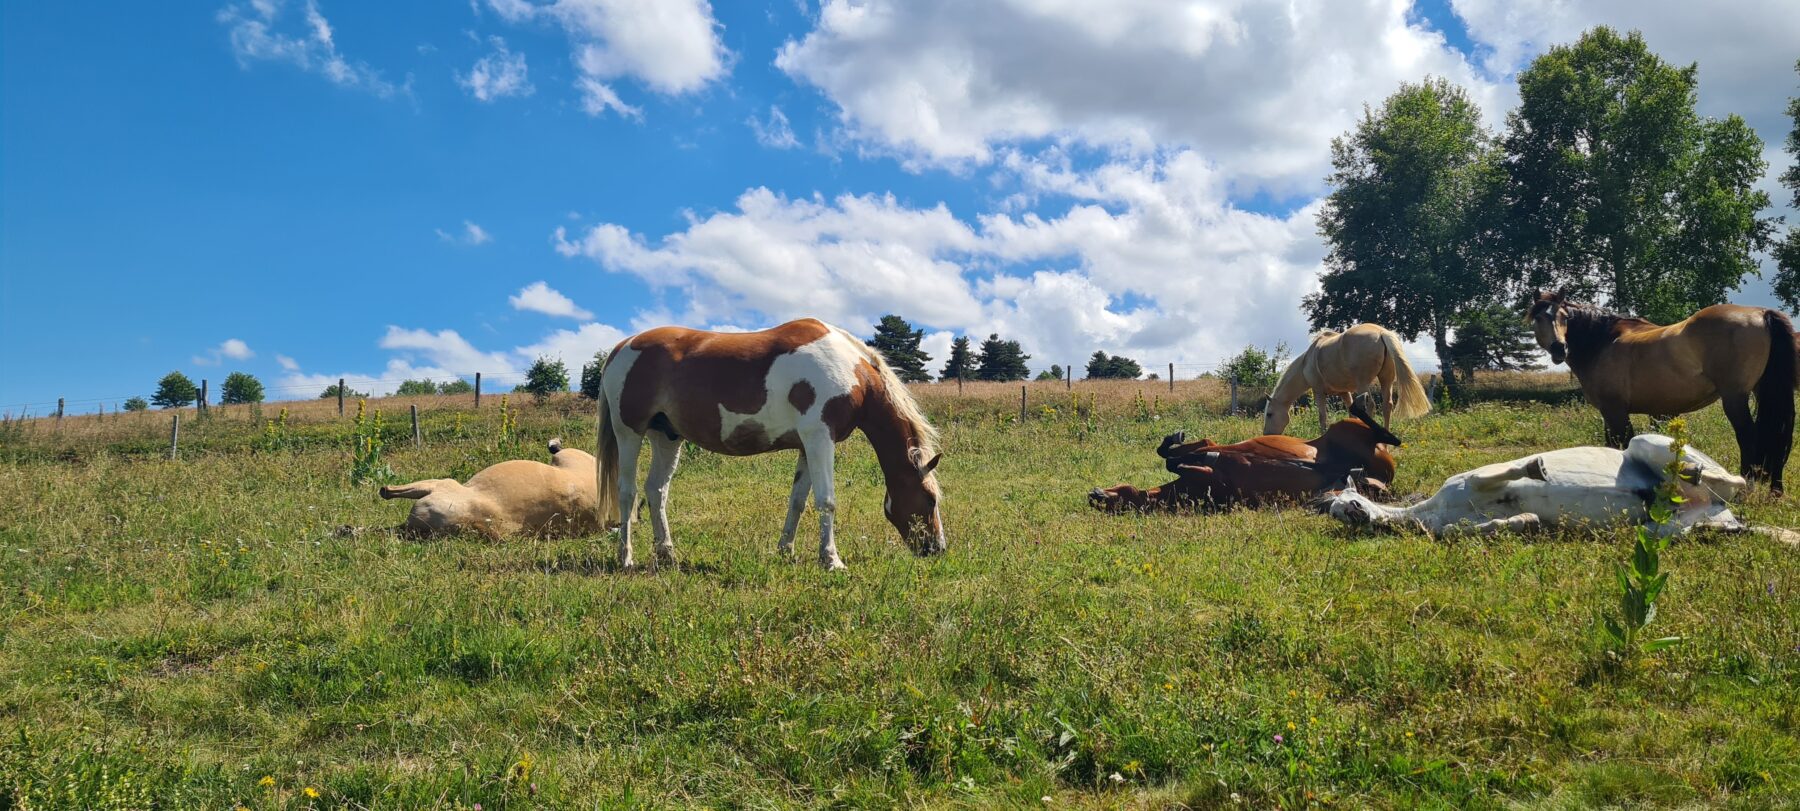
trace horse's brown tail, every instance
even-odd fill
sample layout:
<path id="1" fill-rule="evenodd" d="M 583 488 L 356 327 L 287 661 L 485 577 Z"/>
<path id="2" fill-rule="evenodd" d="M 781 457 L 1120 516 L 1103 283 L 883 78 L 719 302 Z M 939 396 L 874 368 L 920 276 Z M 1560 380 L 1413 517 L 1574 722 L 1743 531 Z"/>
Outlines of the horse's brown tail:
<path id="1" fill-rule="evenodd" d="M 1764 321 L 1771 343 L 1768 359 L 1756 387 L 1757 412 L 1756 431 L 1760 466 L 1771 479 L 1772 487 L 1781 489 L 1783 471 L 1792 448 L 1795 428 L 1795 390 L 1800 387 L 1800 341 L 1790 320 L 1781 312 L 1771 309 L 1765 311 Z"/>
<path id="2" fill-rule="evenodd" d="M 1431 410 L 1430 400 L 1421 382 L 1411 366 L 1403 351 L 1398 337 L 1391 331 L 1383 330 L 1383 344 L 1396 370 L 1394 384 L 1398 402 L 1394 405 L 1392 413 L 1395 418 L 1408 419 L 1422 417 Z"/>

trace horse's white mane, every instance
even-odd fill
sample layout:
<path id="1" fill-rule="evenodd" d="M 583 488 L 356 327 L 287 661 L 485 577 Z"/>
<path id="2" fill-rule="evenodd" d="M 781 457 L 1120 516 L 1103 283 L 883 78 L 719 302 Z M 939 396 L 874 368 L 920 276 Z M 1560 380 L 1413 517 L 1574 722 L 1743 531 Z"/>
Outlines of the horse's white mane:
<path id="1" fill-rule="evenodd" d="M 939 436 L 937 429 L 929 423 L 907 386 L 897 375 L 880 352 L 853 334 L 839 327 L 830 327 L 855 346 L 862 355 L 881 375 L 885 392 L 900 418 L 911 427 L 918 441 L 919 458 L 914 461 L 921 462 L 927 460 L 936 453 Z"/>

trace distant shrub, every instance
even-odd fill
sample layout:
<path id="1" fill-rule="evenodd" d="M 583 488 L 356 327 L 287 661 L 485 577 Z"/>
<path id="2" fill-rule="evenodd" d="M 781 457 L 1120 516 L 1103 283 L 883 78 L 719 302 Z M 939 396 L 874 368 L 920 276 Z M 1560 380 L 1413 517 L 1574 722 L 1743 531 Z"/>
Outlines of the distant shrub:
<path id="1" fill-rule="evenodd" d="M 398 396 L 423 396 L 434 395 L 439 392 L 438 386 L 426 378 L 419 380 L 406 380 L 401 382 L 394 393 Z"/>
<path id="2" fill-rule="evenodd" d="M 140 412 L 147 411 L 149 407 L 148 401 L 141 397 L 131 397 L 124 402 L 123 409 L 128 412 Z"/>
<path id="3" fill-rule="evenodd" d="M 339 384 L 331 384 L 319 395 L 320 399 L 329 399 L 338 397 L 340 389 Z M 368 398 L 368 394 L 350 389 L 346 384 L 343 394 L 346 398 Z"/>
<path id="4" fill-rule="evenodd" d="M 1235 380 L 1239 385 L 1256 388 L 1272 388 L 1277 382 L 1290 354 L 1286 342 L 1278 342 L 1273 350 L 1267 351 L 1253 345 L 1248 345 L 1236 355 L 1223 361 L 1218 372 L 1220 378 L 1229 381 Z"/>
<path id="5" fill-rule="evenodd" d="M 178 371 L 173 371 L 161 379 L 156 392 L 150 402 L 161 408 L 179 408 L 193 403 L 197 399 L 198 389 L 190 378 Z"/>
<path id="6" fill-rule="evenodd" d="M 540 356 L 526 372 L 526 381 L 518 387 L 522 392 L 530 393 L 536 402 L 543 403 L 553 394 L 567 391 L 569 387 L 569 373 L 567 367 L 560 359 L 554 360 Z"/>
<path id="7" fill-rule="evenodd" d="M 247 373 L 239 372 L 232 372 L 225 379 L 221 388 L 221 403 L 225 405 L 259 403 L 265 399 L 263 384 L 255 377 Z"/>
<path id="8" fill-rule="evenodd" d="M 437 393 L 447 395 L 472 393 L 474 389 L 473 385 L 469 381 L 458 378 L 458 379 L 439 384 Z"/>

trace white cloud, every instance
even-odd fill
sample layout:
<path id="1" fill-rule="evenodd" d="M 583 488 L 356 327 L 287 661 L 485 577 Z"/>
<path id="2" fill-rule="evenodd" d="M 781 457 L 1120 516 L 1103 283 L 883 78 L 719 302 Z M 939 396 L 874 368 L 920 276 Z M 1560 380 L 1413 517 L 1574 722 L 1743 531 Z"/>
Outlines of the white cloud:
<path id="1" fill-rule="evenodd" d="M 505 352 L 484 352 L 477 349 L 454 330 L 441 330 L 435 333 L 422 329 L 407 329 L 396 326 L 391 326 L 379 343 L 380 348 L 399 351 L 410 357 L 421 357 L 435 369 L 448 370 L 452 375 L 467 375 L 480 372 L 492 375 L 501 375 L 517 371 Z"/>
<path id="2" fill-rule="evenodd" d="M 611 83 L 624 79 L 636 80 L 658 94 L 677 95 L 696 91 L 727 73 L 729 55 L 718 35 L 719 27 L 706 0 L 557 0 L 542 3 L 529 0 L 487 0 L 488 6 L 507 22 L 550 21 L 561 27 L 571 40 L 584 111 L 597 116 L 610 109 L 630 117 L 640 117 L 639 109 L 622 101 Z"/>
<path id="3" fill-rule="evenodd" d="M 298 362 L 292 358 L 285 355 L 278 354 L 274 357 L 284 371 L 295 372 L 299 370 L 300 366 Z"/>
<path id="4" fill-rule="evenodd" d="M 1290 2 L 1118 0 L 1099 13 L 1089 4 L 1064 0 L 826 0 L 813 31 L 781 47 L 775 64 L 795 79 L 815 86 L 839 107 L 844 128 L 866 144 L 896 152 L 917 164 L 986 164 L 1008 146 L 1052 139 L 1138 153 L 1181 146 L 1197 149 L 1222 167 L 1231 182 L 1283 192 L 1316 190 L 1328 159 L 1327 141 L 1349 127 L 1365 102 L 1378 102 L 1401 82 L 1439 74 L 1468 86 L 1484 104 L 1497 92 L 1438 33 L 1409 22 L 1409 0 L 1297 0 Z"/>
<path id="5" fill-rule="evenodd" d="M 363 90 L 384 99 L 407 91 L 407 87 L 398 87 L 381 76 L 379 72 L 359 61 L 353 62 L 338 52 L 331 26 L 319 9 L 316 0 L 305 0 L 298 23 L 289 24 L 285 0 L 251 0 L 224 6 L 216 16 L 217 21 L 229 28 L 229 39 L 240 66 L 247 67 L 258 61 L 289 63 L 304 71 L 318 73 L 337 85 Z"/>
<path id="6" fill-rule="evenodd" d="M 528 78 L 528 69 L 525 54 L 509 52 L 502 37 L 492 37 L 491 42 L 495 50 L 477 61 L 467 75 L 458 75 L 457 80 L 477 101 L 488 102 L 501 98 L 530 95 L 536 90 Z"/>
<path id="7" fill-rule="evenodd" d="M 564 294 L 548 286 L 546 282 L 538 281 L 521 289 L 518 294 L 509 297 L 509 301 L 514 309 L 541 313 L 552 316 L 585 320 L 594 317 L 591 312 L 579 307 Z"/>
<path id="8" fill-rule="evenodd" d="M 751 127 L 757 141 L 764 146 L 779 149 L 792 149 L 800 145 L 786 116 L 779 107 L 771 105 L 768 120 L 764 121 L 752 115 L 746 123 Z"/>
<path id="9" fill-rule="evenodd" d="M 619 329 L 602 323 L 587 323 L 574 330 L 564 329 L 555 331 L 536 343 L 514 349 L 513 353 L 527 364 L 539 357 L 563 360 L 572 373 L 578 373 L 582 365 L 590 361 L 597 351 L 610 351 L 628 336 Z"/>
<path id="10" fill-rule="evenodd" d="M 1082 361 L 1096 349 L 1125 353 L 1148 363 L 1215 363 L 1248 340 L 1266 344 L 1307 334 L 1298 298 L 1312 288 L 1323 250 L 1314 235 L 1315 206 L 1281 217 L 1246 212 L 1229 205 L 1222 174 L 1192 151 L 1162 157 L 1119 161 L 1080 173 L 1052 161 L 1009 154 L 1000 161 L 1009 178 L 1032 193 L 1071 201 L 1056 217 L 994 211 L 966 223 L 942 207 L 906 207 L 890 196 L 790 199 L 757 187 L 740 196 L 735 210 L 692 219 L 688 227 L 653 242 L 613 224 L 600 224 L 576 236 L 559 227 L 554 241 L 560 253 L 593 259 L 609 271 L 633 274 L 654 288 L 679 291 L 685 309 L 655 319 L 680 323 L 745 323 L 760 326 L 810 314 L 865 333 L 882 313 L 894 312 L 931 328 L 934 359 L 948 349 L 949 330 L 981 338 L 993 331 L 1020 339 L 1038 367 Z"/>
<path id="11" fill-rule="evenodd" d="M 193 364 L 204 366 L 218 366 L 224 359 L 239 360 L 248 360 L 256 355 L 243 340 L 235 338 L 229 338 L 202 354 L 193 356 L 189 359 Z"/>
<path id="12" fill-rule="evenodd" d="M 482 227 L 466 219 L 463 223 L 463 230 L 461 234 L 453 234 L 442 229 L 434 229 L 434 233 L 438 236 L 440 240 L 448 243 L 469 246 L 478 246 L 492 241 L 493 237 Z"/>

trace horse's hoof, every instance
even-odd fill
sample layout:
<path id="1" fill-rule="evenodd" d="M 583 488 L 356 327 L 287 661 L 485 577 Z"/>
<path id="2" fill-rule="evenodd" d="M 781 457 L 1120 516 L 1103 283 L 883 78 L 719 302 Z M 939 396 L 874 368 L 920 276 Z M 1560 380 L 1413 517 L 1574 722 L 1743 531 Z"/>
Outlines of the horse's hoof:
<path id="1" fill-rule="evenodd" d="M 839 572 L 847 570 L 847 566 L 840 560 L 835 559 L 821 562 L 822 567 L 829 572 Z"/>

